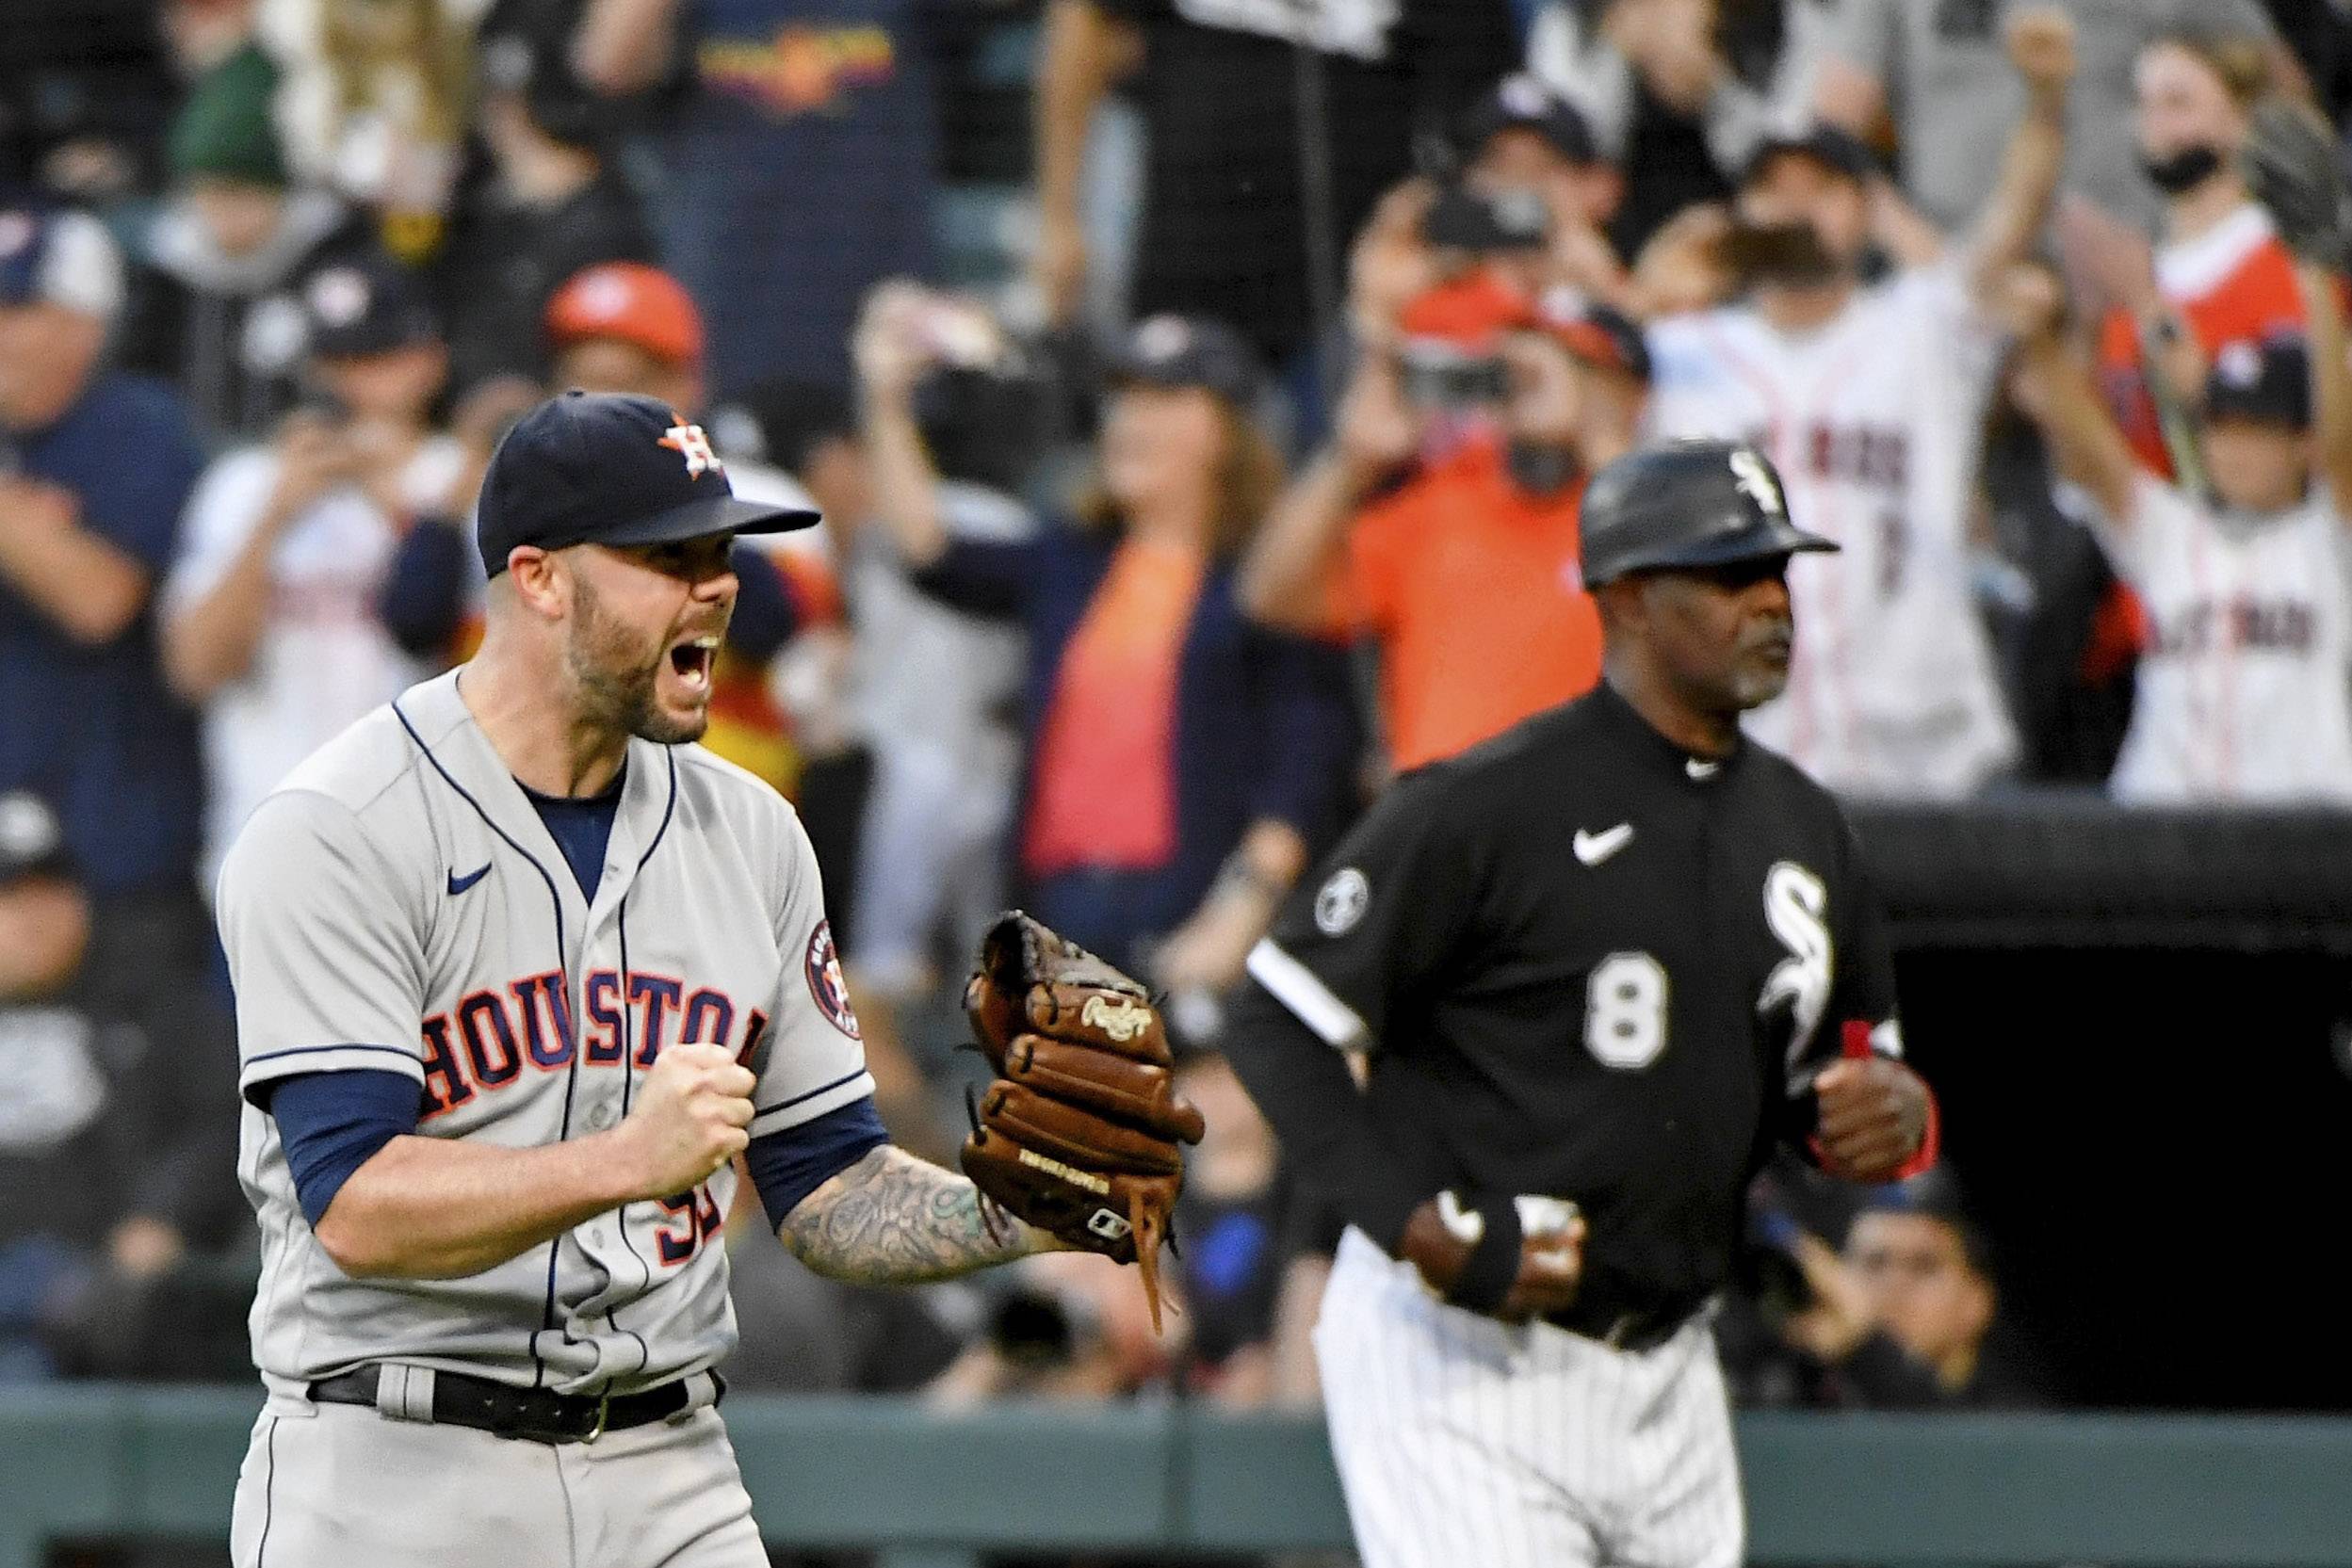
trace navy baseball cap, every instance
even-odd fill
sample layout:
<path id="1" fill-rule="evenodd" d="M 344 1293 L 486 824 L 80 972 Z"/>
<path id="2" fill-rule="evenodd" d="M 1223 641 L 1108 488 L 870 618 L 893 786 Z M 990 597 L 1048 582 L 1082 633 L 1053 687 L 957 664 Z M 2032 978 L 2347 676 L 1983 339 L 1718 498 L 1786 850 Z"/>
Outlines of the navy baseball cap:
<path id="1" fill-rule="evenodd" d="M 49 303 L 109 321 L 119 314 L 125 295 L 122 255 L 100 220 L 85 212 L 30 202 L 0 205 L 0 309 Z"/>
<path id="2" fill-rule="evenodd" d="M 1212 319 L 1159 314 L 1139 324 L 1111 356 L 1110 369 L 1113 382 L 1141 383 L 1172 388 L 1200 387 L 1238 407 L 1247 407 L 1258 394 L 1259 373 L 1256 356 L 1236 331 Z"/>
<path id="3" fill-rule="evenodd" d="M 1535 133 L 1567 162 L 1585 166 L 1603 161 L 1587 121 L 1575 107 L 1533 75 L 1522 73 L 1505 78 L 1464 116 L 1461 128 L 1462 153 L 1474 160 L 1494 137 L 1509 130 L 1527 130 Z"/>
<path id="4" fill-rule="evenodd" d="M 2309 354 L 2303 341 L 2288 335 L 2254 340 L 2237 340 L 2222 345 L 2215 353 L 2206 384 L 2203 412 L 2207 419 L 2237 418 L 2307 430 L 2313 420 Z"/>
<path id="5" fill-rule="evenodd" d="M 1883 170 L 1868 147 L 1847 132 L 1823 123 L 1802 131 L 1767 137 L 1754 148 L 1743 170 L 1740 184 L 1743 188 L 1755 184 L 1773 163 L 1785 156 L 1802 156 L 1857 183 L 1866 184 Z"/>
<path id="6" fill-rule="evenodd" d="M 316 357 L 337 358 L 368 356 L 441 340 L 438 319 L 418 276 L 385 254 L 368 254 L 339 261 L 313 271 L 300 287 L 308 351 Z"/>
<path id="7" fill-rule="evenodd" d="M 523 544 L 553 551 L 580 543 L 628 545 L 678 542 L 722 533 L 773 533 L 813 526 L 822 519 L 815 510 L 762 505 L 738 498 L 704 430 L 660 401 L 643 396 L 571 391 L 534 408 L 509 431 L 487 467 L 478 509 L 478 544 L 488 575 L 504 573 L 511 549 Z"/>

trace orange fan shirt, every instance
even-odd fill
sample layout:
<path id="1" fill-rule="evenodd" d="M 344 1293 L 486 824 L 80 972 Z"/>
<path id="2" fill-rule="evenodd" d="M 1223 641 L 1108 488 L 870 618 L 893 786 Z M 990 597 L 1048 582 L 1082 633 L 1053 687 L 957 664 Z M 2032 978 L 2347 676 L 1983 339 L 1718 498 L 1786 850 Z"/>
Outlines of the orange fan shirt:
<path id="1" fill-rule="evenodd" d="M 1484 444 L 1458 455 L 1361 513 L 1352 527 L 1334 608 L 1339 624 L 1382 640 L 1382 713 L 1394 764 L 1401 770 L 1458 752 L 1540 711 L 1585 693 L 1599 677 L 1602 641 L 1597 607 L 1583 589 L 1578 563 L 1582 481 L 1552 497 L 1526 497 L 1511 484 L 1499 447 Z"/>
<path id="2" fill-rule="evenodd" d="M 1030 876 L 1041 878 L 1081 867 L 1151 871 L 1166 864 L 1176 853 L 1175 754 L 1177 690 L 1184 642 L 1208 567 L 1204 555 L 1176 546 L 1132 539 L 1122 543 L 1062 657 L 1035 756 L 1022 861 Z"/>

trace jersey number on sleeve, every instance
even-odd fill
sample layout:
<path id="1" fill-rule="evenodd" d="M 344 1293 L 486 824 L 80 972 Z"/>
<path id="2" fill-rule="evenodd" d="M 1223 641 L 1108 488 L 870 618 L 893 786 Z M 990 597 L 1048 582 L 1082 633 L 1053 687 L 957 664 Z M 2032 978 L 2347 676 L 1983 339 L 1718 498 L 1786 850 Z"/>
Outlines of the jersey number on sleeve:
<path id="1" fill-rule="evenodd" d="M 1647 952 L 1622 952 L 1610 955 L 1595 967 L 1588 978 L 1584 1040 L 1590 1053 L 1604 1065 L 1623 1072 L 1649 1066 L 1663 1049 L 1667 1034 L 1668 976 L 1661 963 Z"/>

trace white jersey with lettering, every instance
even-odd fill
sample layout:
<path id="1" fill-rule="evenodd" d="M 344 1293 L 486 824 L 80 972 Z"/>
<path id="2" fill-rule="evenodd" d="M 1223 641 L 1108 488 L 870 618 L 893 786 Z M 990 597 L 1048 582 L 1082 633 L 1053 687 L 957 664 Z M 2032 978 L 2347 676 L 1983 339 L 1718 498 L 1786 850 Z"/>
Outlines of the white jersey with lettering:
<path id="1" fill-rule="evenodd" d="M 393 1070 L 417 1081 L 424 1109 L 418 1135 L 514 1147 L 541 1146 L 616 1126 L 658 1051 L 684 1041 L 735 1049 L 756 1070 L 754 1137 L 799 1124 L 873 1092 L 834 953 L 813 853 L 794 813 L 765 783 L 697 748 L 632 740 L 602 876 L 592 901 L 460 696 L 456 671 L 412 688 L 319 750 L 255 809 L 229 854 L 218 888 L 218 915 L 235 989 L 245 1096 L 287 1075 L 362 1069 Z M 261 1222 L 265 1267 L 251 1321 L 256 1365 L 280 1395 L 371 1362 L 398 1362 L 576 1394 L 626 1394 L 710 1367 L 736 1339 L 721 1220 L 737 1193 L 725 1167 L 690 1194 L 625 1205 L 484 1272 L 455 1280 L 357 1281 L 336 1268 L 302 1215 L 274 1120 L 249 1103 L 243 1112 L 239 1172 Z"/>
<path id="2" fill-rule="evenodd" d="M 2352 801 L 2352 537 L 2331 496 L 2320 489 L 2289 511 L 2261 519 L 2220 513 L 2149 475 L 2141 477 L 2128 525 L 2097 524 L 2111 560 L 2146 606 L 2150 636 L 2139 667 L 2132 723 L 2109 787 L 2117 797 L 2143 801 Z"/>
<path id="3" fill-rule="evenodd" d="M 1982 416 L 2000 347 L 1995 328 L 1974 309 L 1956 267 L 1946 263 L 1857 290 L 1841 315 L 1811 333 L 1781 333 L 1745 305 L 1665 319 L 1649 330 L 1655 377 L 1648 418 L 1653 438 L 1745 439 L 1762 446 L 1782 474 L 1792 521 L 1842 545 L 1842 554 L 1794 557 L 1789 575 L 1798 631 L 1787 693 L 1749 716 L 1750 732 L 1839 792 L 1945 799 L 1968 793 L 2014 758 L 2016 742 L 1986 633 L 1973 603 L 1966 541 Z"/>

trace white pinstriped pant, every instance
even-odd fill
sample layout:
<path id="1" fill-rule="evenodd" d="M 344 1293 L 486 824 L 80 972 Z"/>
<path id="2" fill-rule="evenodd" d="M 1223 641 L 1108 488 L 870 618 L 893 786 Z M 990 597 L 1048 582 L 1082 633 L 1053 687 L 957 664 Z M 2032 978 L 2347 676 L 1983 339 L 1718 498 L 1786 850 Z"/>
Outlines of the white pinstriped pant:
<path id="1" fill-rule="evenodd" d="M 1331 1437 L 1363 1568 L 1737 1568 L 1744 1550 L 1744 1518 L 1728 1401 L 1711 1329 L 1703 1315 L 1652 1351 L 1623 1352 L 1545 1324 L 1515 1327 L 1435 1301 L 1410 1266 L 1390 1259 L 1358 1231 L 1343 1236 L 1314 1334 Z"/>

